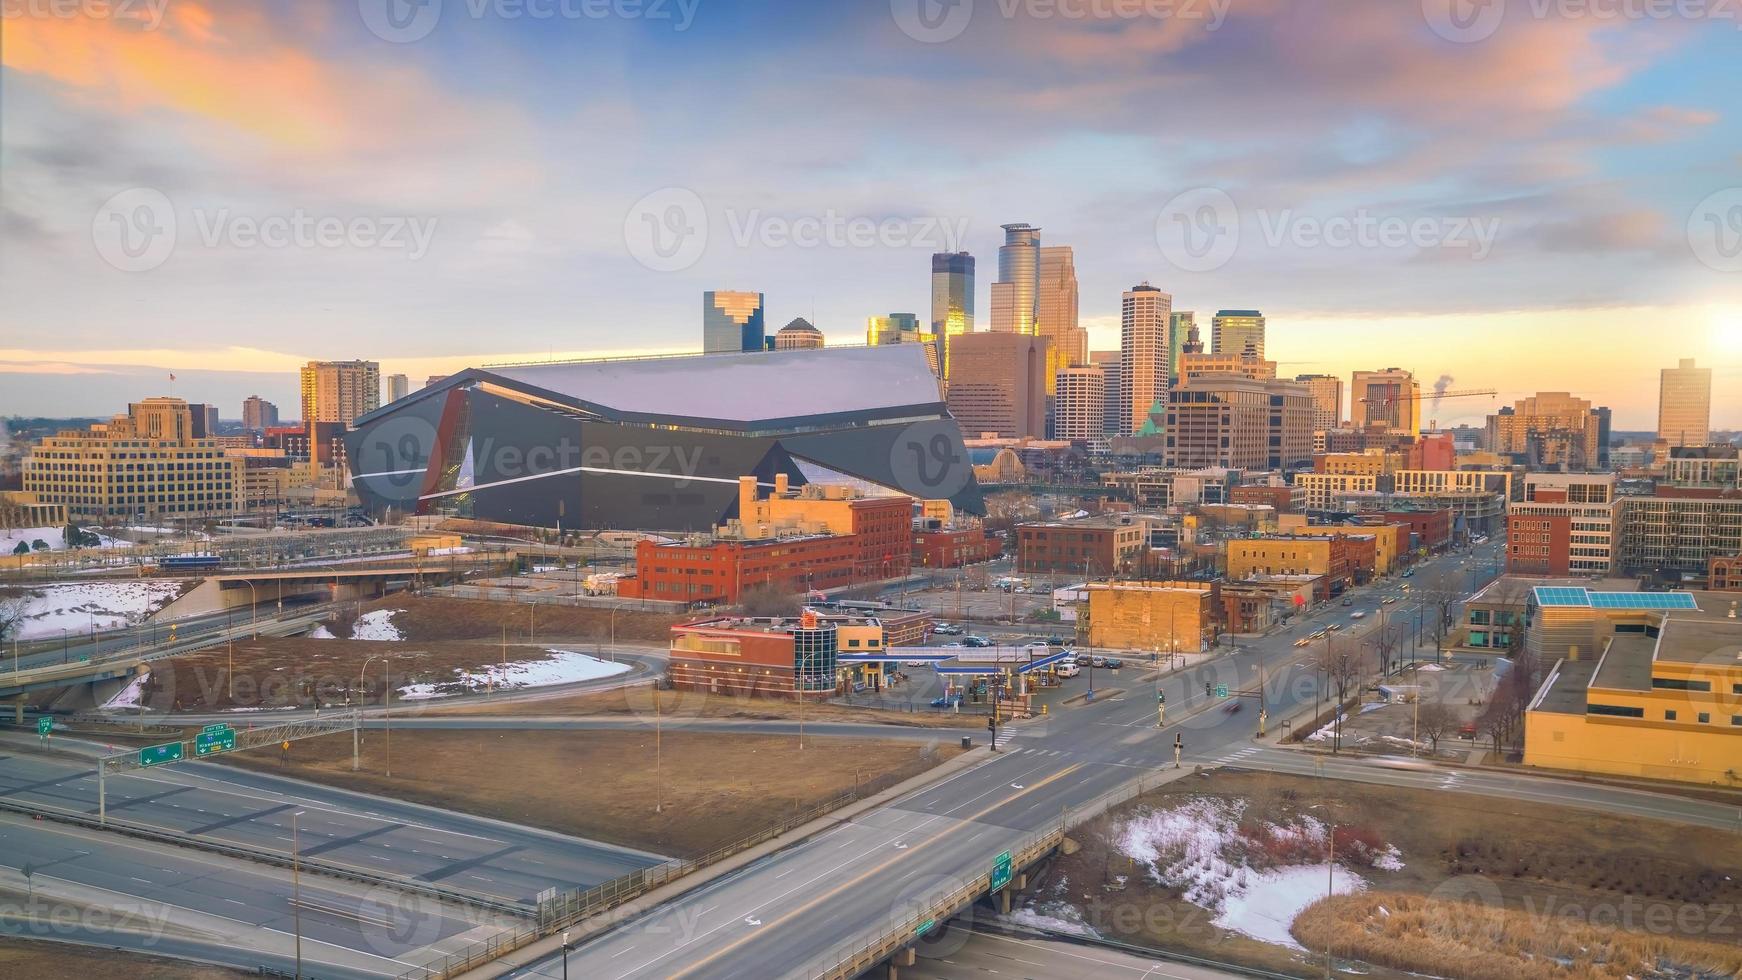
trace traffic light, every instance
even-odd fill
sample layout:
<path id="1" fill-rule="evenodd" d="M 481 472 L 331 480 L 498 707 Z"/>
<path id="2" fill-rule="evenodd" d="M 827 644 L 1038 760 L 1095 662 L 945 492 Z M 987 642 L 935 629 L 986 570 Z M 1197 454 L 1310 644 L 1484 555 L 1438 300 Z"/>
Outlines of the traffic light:
<path id="1" fill-rule="evenodd" d="M 1164 691 L 1158 691 L 1158 703 L 1162 704 L 1166 704 L 1166 696 Z"/>
<path id="2" fill-rule="evenodd" d="M 987 719 L 987 729 L 991 731 L 996 731 L 996 722 L 995 718 L 989 717 Z"/>

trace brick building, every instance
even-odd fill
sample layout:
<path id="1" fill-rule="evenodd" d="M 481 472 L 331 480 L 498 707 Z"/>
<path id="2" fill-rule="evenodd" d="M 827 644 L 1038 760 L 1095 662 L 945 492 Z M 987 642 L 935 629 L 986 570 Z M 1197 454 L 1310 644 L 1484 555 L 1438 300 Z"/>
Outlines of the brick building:
<path id="1" fill-rule="evenodd" d="M 1079 520 L 1018 525 L 1015 531 L 1017 547 L 1016 569 L 1020 572 L 1075 572 L 1092 576 L 1113 574 L 1133 566 L 1147 546 L 1147 523 L 1140 521 L 1099 520 Z"/>
<path id="2" fill-rule="evenodd" d="M 917 568 L 955 568 L 996 558 L 1002 554 L 1002 540 L 980 527 L 956 529 L 917 530 L 913 532 L 911 555 L 912 565 Z"/>

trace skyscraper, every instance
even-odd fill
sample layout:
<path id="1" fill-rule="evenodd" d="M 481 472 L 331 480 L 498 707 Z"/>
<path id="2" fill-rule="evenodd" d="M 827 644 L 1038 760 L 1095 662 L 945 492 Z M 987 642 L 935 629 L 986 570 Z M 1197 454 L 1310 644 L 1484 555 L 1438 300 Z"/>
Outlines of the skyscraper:
<path id="1" fill-rule="evenodd" d="M 1122 294 L 1121 347 L 1121 435 L 1141 432 L 1150 418 L 1152 408 L 1166 405 L 1169 387 L 1169 359 L 1167 345 L 1172 297 L 1145 281 Z"/>
<path id="2" fill-rule="evenodd" d="M 244 427 L 251 430 L 261 431 L 279 424 L 279 413 L 275 404 L 256 395 L 244 400 L 242 416 Z"/>
<path id="3" fill-rule="evenodd" d="M 1671 447 L 1708 445 L 1709 439 L 1711 384 L 1711 368 L 1696 368 L 1694 359 L 1680 359 L 1678 367 L 1661 369 L 1658 438 L 1666 440 Z"/>
<path id="4" fill-rule="evenodd" d="M 1104 371 L 1097 365 L 1082 365 L 1064 368 L 1058 372 L 1055 382 L 1054 439 L 1098 442 L 1105 439 L 1105 416 L 1106 400 Z"/>
<path id="5" fill-rule="evenodd" d="M 1185 351 L 1187 342 L 1196 335 L 1195 313 L 1191 311 L 1175 311 L 1170 314 L 1168 343 L 1169 349 L 1169 372 L 1171 384 L 1176 384 L 1180 381 L 1179 360 L 1180 354 Z"/>
<path id="6" fill-rule="evenodd" d="M 394 374 L 387 377 L 388 392 L 388 402 L 397 401 L 407 396 L 409 389 L 408 377 L 404 374 Z"/>
<path id="7" fill-rule="evenodd" d="M 1216 313 L 1212 320 L 1212 353 L 1240 355 L 1250 347 L 1260 360 L 1265 359 L 1265 318 L 1258 310 L 1221 310 Z"/>
<path id="8" fill-rule="evenodd" d="M 1410 371 L 1394 367 L 1376 371 L 1357 371 L 1353 373 L 1350 391 L 1352 420 L 1361 428 L 1379 427 L 1389 432 L 1418 436 L 1420 432 L 1421 402 L 1421 387 Z"/>
<path id="9" fill-rule="evenodd" d="M 703 353 L 729 353 L 765 350 L 764 312 L 764 295 L 758 292 L 730 291 L 706 291 L 703 295 Z"/>
<path id="10" fill-rule="evenodd" d="M 1049 394 L 1055 391 L 1057 374 L 1065 368 L 1087 364 L 1087 332 L 1079 326 L 1078 284 L 1074 266 L 1074 258 L 1071 246 L 1047 246 L 1038 249 L 1038 283 L 1036 307 L 1035 334 L 1049 339 Z"/>
<path id="11" fill-rule="evenodd" d="M 1557 467 L 1575 471 L 1598 468 L 1601 460 L 1601 419 L 1591 402 L 1566 392 L 1540 392 L 1501 410 L 1487 418 L 1487 447 L 1492 452 L 1516 456 L 1532 467 Z"/>
<path id="12" fill-rule="evenodd" d="M 775 333 L 774 350 L 811 349 L 825 347 L 825 336 L 805 318 L 800 317 L 790 321 L 787 325 Z"/>
<path id="13" fill-rule="evenodd" d="M 1006 240 L 999 252 L 999 279 L 992 286 L 992 331 L 1034 335 L 1039 275 L 1039 229 L 1025 223 L 1003 224 Z"/>
<path id="14" fill-rule="evenodd" d="M 927 360 L 935 374 L 940 370 L 940 354 L 934 335 L 922 329 L 917 315 L 910 313 L 892 313 L 885 316 L 875 316 L 867 318 L 867 346 L 877 346 L 901 343 L 918 343 L 927 345 Z"/>
<path id="15" fill-rule="evenodd" d="M 992 432 L 1003 438 L 1044 437 L 1046 423 L 1045 372 L 1047 339 L 1010 333 L 981 332 L 957 336 L 952 368 L 954 375 L 947 389 L 947 407 L 968 439 Z"/>
<path id="16" fill-rule="evenodd" d="M 380 407 L 381 388 L 378 362 L 367 361 L 320 362 L 311 360 L 301 370 L 301 390 L 302 420 L 306 426 L 318 422 L 335 422 L 349 424 L 356 418 Z"/>
<path id="17" fill-rule="evenodd" d="M 950 338 L 975 331 L 975 259 L 970 253 L 963 251 L 952 253 L 935 253 L 932 257 L 931 330 L 938 343 L 943 377 L 948 377 Z"/>
<path id="18" fill-rule="evenodd" d="M 1314 410 L 1312 426 L 1314 431 L 1326 431 L 1340 427 L 1341 416 L 1342 382 L 1337 376 L 1318 374 L 1301 374 L 1295 380 L 1305 384 L 1312 397 Z"/>
<path id="19" fill-rule="evenodd" d="M 1123 407 L 1121 351 L 1091 351 L 1090 362 L 1102 370 L 1105 401 L 1103 416 L 1103 430 L 1106 436 L 1120 435 L 1122 431 L 1121 426 L 1129 414 Z"/>

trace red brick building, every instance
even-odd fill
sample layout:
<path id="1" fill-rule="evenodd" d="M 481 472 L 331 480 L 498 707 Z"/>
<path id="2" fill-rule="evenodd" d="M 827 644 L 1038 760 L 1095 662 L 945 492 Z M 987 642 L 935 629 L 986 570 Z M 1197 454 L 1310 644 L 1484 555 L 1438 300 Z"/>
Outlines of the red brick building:
<path id="1" fill-rule="evenodd" d="M 638 542 L 636 573 L 619 581 L 619 596 L 696 603 L 737 602 L 747 590 L 766 586 L 788 594 L 846 586 L 861 581 L 863 544 L 853 534 L 747 541 L 720 539 L 703 544 Z"/>
<path id="2" fill-rule="evenodd" d="M 1250 505 L 1271 505 L 1278 514 L 1297 512 L 1301 492 L 1297 488 L 1289 486 L 1243 485 L 1234 487 L 1230 492 L 1230 503 Z"/>
<path id="3" fill-rule="evenodd" d="M 1002 553 L 1002 540 L 980 528 L 923 530 L 913 532 L 911 556 L 912 565 L 917 568 L 952 568 L 993 559 Z"/>
<path id="4" fill-rule="evenodd" d="M 1416 511 L 1387 511 L 1380 515 L 1385 523 L 1408 525 L 1416 546 L 1436 550 L 1450 544 L 1454 524 L 1452 512 L 1448 509 Z"/>
<path id="5" fill-rule="evenodd" d="M 824 699 L 834 695 L 838 648 L 837 625 L 808 613 L 799 619 L 751 619 L 725 618 L 700 621 L 672 627 L 668 676 L 673 687 L 742 696 Z"/>
<path id="6" fill-rule="evenodd" d="M 1078 520 L 1017 525 L 1015 531 L 1017 550 L 1016 569 L 1024 573 L 1051 572 L 1074 572 L 1091 576 L 1106 576 L 1134 567 L 1147 549 L 1147 524 L 1141 521 L 1122 523 L 1112 520 Z"/>
<path id="7" fill-rule="evenodd" d="M 1537 575 L 1564 577 L 1569 575 L 1572 519 L 1570 514 L 1525 515 L 1514 513 L 1508 517 L 1506 571 L 1510 574 Z"/>
<path id="8" fill-rule="evenodd" d="M 1720 591 L 1742 591 L 1742 555 L 1725 557 L 1715 556 L 1708 560 L 1708 589 Z"/>

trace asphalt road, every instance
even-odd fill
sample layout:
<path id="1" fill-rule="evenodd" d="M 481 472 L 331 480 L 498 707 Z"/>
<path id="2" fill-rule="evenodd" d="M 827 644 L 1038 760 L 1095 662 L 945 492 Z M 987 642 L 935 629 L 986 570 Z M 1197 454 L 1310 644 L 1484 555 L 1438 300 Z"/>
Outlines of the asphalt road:
<path id="1" fill-rule="evenodd" d="M 587 887 L 663 860 L 656 855 L 380 797 L 368 796 L 250 771 L 193 762 L 106 778 L 108 815 L 196 837 L 286 854 L 291 850 L 290 812 L 303 811 L 298 824 L 303 855 L 498 899 L 530 903 L 545 888 Z M 98 783 L 91 759 L 63 753 L 48 755 L 11 752 L 14 741 L 0 744 L 0 796 L 90 814 L 98 812 Z"/>
<path id="2" fill-rule="evenodd" d="M 1029 980 L 1224 980 L 1245 975 L 1129 953 L 1108 947 L 1048 939 L 1040 939 L 979 929 L 965 931 L 952 926 L 940 944 L 950 952 L 928 958 L 922 945 L 914 966 L 899 968 L 898 975 L 906 980 L 984 980 L 989 976 L 1025 978 Z"/>
<path id="3" fill-rule="evenodd" d="M 1351 606 L 1328 605 L 1281 633 L 1255 641 L 1206 664 L 1146 683 L 1130 668 L 1098 677 L 1102 699 L 1004 730 L 999 756 L 739 870 L 586 943 L 568 955 L 574 975 L 615 980 L 662 977 L 757 978 L 800 974 L 821 968 L 860 933 L 905 922 L 915 896 L 945 881 L 987 873 L 996 854 L 1057 822 L 1068 807 L 1085 804 L 1125 783 L 1138 773 L 1172 765 L 1175 733 L 1183 740 L 1185 765 L 1208 764 L 1253 745 L 1261 701 L 1274 722 L 1322 694 L 1309 664 L 1313 649 L 1293 646 L 1296 639 L 1331 621 L 1346 625 L 1338 636 L 1349 636 L 1410 608 L 1404 600 L 1382 606 L 1383 596 L 1402 594 L 1400 581 L 1392 580 L 1351 593 Z M 1431 582 L 1441 570 L 1478 576 L 1461 554 L 1423 563 L 1414 579 Z M 561 960 L 553 955 L 512 976 L 560 976 Z M 1156 691 L 1166 691 L 1169 723 L 1158 727 Z M 1206 692 L 1206 685 L 1251 694 L 1224 701 Z M 1488 545 L 1481 558 L 1491 563 L 1497 546 Z"/>

